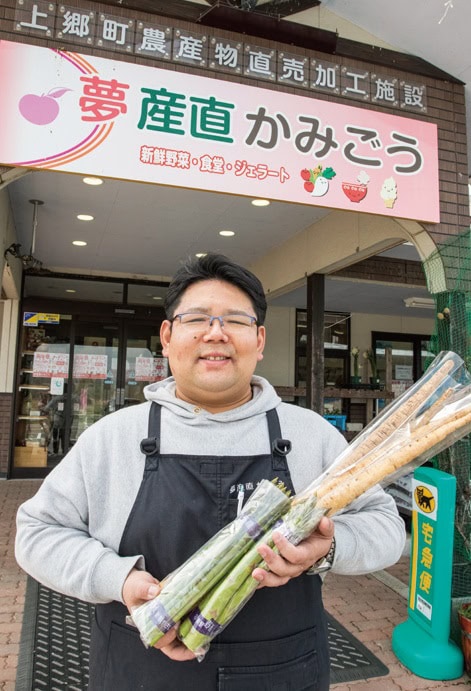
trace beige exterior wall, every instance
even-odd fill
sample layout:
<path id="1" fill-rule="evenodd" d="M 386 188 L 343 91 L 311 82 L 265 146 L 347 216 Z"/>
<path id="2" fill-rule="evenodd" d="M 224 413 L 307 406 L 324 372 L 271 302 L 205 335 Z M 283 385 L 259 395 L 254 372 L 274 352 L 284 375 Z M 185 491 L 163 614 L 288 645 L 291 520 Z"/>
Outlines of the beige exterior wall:
<path id="1" fill-rule="evenodd" d="M 267 343 L 263 359 L 257 366 L 256 374 L 265 377 L 275 386 L 294 386 L 295 342 L 296 309 L 292 308 L 272 306 L 268 308 L 266 323 Z"/>
<path id="2" fill-rule="evenodd" d="M 303 283 L 306 276 L 315 273 L 331 273 L 406 241 L 412 241 L 417 248 L 420 256 L 424 259 L 437 250 L 434 242 L 419 223 L 378 217 L 370 215 L 351 212 L 334 211 L 270 252 L 261 260 L 253 264 L 251 268 L 260 278 L 268 295 L 277 296 Z M 440 290 L 446 289 L 441 285 Z"/>

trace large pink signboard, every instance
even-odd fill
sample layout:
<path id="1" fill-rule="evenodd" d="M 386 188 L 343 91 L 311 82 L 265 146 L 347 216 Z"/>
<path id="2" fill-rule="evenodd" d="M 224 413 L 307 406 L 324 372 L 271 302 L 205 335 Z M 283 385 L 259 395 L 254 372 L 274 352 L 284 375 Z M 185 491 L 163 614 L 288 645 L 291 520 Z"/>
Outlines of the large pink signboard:
<path id="1" fill-rule="evenodd" d="M 73 172 L 251 196 L 439 223 L 437 126 L 432 123 L 285 93 L 161 69 L 22 44 L 0 41 L 0 81 L 2 97 L 0 104 L 0 164 Z"/>

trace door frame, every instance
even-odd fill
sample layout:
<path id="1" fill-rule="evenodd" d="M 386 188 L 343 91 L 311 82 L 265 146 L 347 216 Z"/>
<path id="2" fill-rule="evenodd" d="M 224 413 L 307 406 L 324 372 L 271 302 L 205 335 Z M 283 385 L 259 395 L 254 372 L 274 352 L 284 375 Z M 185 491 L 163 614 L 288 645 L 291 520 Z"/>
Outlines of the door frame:
<path id="1" fill-rule="evenodd" d="M 118 324 L 118 328 L 121 356 L 118 352 L 118 362 L 117 381 L 124 381 L 125 367 L 125 345 L 124 336 L 129 325 L 133 323 L 147 323 L 151 320 L 155 320 L 156 334 L 165 315 L 163 306 L 137 305 L 127 305 L 127 291 L 125 287 L 123 294 L 124 302 L 116 303 L 83 302 L 76 300 L 70 300 L 46 298 L 38 296 L 24 298 L 21 303 L 20 312 L 21 316 L 25 311 L 38 312 L 46 312 L 52 314 L 66 314 L 71 315 L 70 326 L 70 341 L 68 383 L 73 381 L 73 356 L 76 338 L 76 326 L 81 322 L 101 322 L 109 320 Z M 38 478 L 45 478 L 53 468 L 50 467 L 14 467 L 14 453 L 16 434 L 16 414 L 18 402 L 21 361 L 20 344 L 23 320 L 20 319 L 17 337 L 15 389 L 12 404 L 10 431 L 9 468 L 8 477 L 15 479 Z M 71 399 L 69 394 L 65 403 L 65 448 L 69 450 L 70 435 Z M 108 279 L 114 282 L 125 283 L 122 279 Z M 82 277 L 87 280 L 94 280 L 98 277 Z M 128 281 L 136 284 L 147 283 L 138 281 Z M 160 283 L 157 285 L 168 285 Z"/>

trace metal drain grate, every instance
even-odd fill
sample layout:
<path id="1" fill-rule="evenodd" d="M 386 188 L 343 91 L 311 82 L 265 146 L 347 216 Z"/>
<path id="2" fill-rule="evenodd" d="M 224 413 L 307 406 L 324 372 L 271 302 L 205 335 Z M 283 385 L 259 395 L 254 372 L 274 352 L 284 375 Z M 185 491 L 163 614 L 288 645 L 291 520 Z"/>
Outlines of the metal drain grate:
<path id="1" fill-rule="evenodd" d="M 16 686 L 16 691 L 83 691 L 87 688 L 91 623 L 93 615 L 93 606 L 70 597 L 61 595 L 28 578 L 25 608 Z"/>
<path id="2" fill-rule="evenodd" d="M 331 674 L 331 684 L 386 675 L 390 670 L 357 639 L 334 618 L 326 612 L 327 619 Z"/>
<path id="3" fill-rule="evenodd" d="M 28 578 L 16 686 L 16 691 L 86 691 L 88 682 L 89 649 L 91 628 L 94 609 L 92 605 L 57 593 Z M 381 676 L 389 673 L 387 667 L 333 617 L 327 613 L 329 644 L 331 659 L 331 684 Z"/>
<path id="4" fill-rule="evenodd" d="M 33 671 L 34 688 L 39 689 L 81 691 L 88 686 L 88 669 L 92 607 L 86 603 L 61 595 L 42 586 L 39 586 L 37 619 L 36 642 Z"/>

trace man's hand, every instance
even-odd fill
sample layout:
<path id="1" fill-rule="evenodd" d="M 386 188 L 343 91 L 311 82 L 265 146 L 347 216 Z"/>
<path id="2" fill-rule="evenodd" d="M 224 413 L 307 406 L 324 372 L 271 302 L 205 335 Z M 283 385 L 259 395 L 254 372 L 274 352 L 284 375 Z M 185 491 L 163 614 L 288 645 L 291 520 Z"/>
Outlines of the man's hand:
<path id="1" fill-rule="evenodd" d="M 273 534 L 273 539 L 279 555 L 267 545 L 261 545 L 258 549 L 270 570 L 268 571 L 257 567 L 252 573 L 253 578 L 259 581 L 259 587 L 276 587 L 286 584 L 290 579 L 298 576 L 309 569 L 315 563 L 329 552 L 334 532 L 334 523 L 329 519 L 323 516 L 316 530 L 311 535 L 296 546 L 291 543 L 276 530 Z"/>
<path id="2" fill-rule="evenodd" d="M 124 601 L 131 615 L 135 608 L 156 597 L 161 590 L 159 582 L 149 572 L 132 569 L 125 581 L 122 593 Z M 175 626 L 162 637 L 154 646 L 171 659 L 177 661 L 182 661 L 194 659 L 196 657 L 194 653 L 187 649 L 182 642 L 177 639 L 177 626 Z"/>

